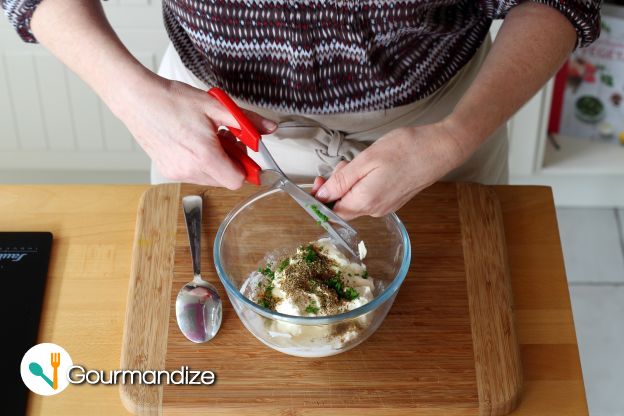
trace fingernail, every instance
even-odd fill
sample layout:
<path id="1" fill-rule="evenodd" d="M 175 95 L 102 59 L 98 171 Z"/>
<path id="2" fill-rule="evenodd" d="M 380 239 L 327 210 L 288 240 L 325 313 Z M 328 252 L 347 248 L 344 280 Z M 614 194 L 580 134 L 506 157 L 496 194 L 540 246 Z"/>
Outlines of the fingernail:
<path id="1" fill-rule="evenodd" d="M 328 198 L 329 197 L 329 193 L 325 187 L 321 187 L 317 192 L 316 194 L 316 198 L 320 200 L 324 200 Z"/>
<path id="2" fill-rule="evenodd" d="M 272 121 L 267 119 L 263 119 L 262 121 L 262 125 L 265 130 L 269 132 L 272 132 L 277 128 L 278 124 Z"/>

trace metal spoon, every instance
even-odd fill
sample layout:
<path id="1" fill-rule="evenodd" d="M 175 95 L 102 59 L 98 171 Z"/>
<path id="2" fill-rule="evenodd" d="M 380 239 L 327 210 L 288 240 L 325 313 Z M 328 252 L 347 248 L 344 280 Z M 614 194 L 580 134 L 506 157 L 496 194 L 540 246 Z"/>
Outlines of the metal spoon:
<path id="1" fill-rule="evenodd" d="M 222 319 L 222 303 L 219 295 L 215 287 L 201 278 L 200 271 L 201 236 L 202 206 L 202 198 L 198 196 L 187 196 L 182 199 L 191 252 L 194 276 L 193 280 L 180 289 L 176 299 L 176 319 L 181 332 L 191 341 L 198 343 L 209 341 L 216 335 L 220 327 Z"/>

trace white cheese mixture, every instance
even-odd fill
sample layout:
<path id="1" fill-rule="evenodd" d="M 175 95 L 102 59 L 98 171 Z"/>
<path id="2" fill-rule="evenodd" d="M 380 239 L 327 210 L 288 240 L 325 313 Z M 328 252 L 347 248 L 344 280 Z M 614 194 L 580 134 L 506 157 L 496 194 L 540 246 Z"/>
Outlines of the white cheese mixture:
<path id="1" fill-rule="evenodd" d="M 264 306 L 283 314 L 295 316 L 328 316 L 353 310 L 371 301 L 374 297 L 375 284 L 363 264 L 352 262 L 326 237 L 312 243 L 316 251 L 327 259 L 331 271 L 336 277 L 329 286 L 323 286 L 323 290 L 335 290 L 340 301 L 332 307 L 324 307 L 323 297 L 310 291 L 300 290 L 293 295 L 293 289 L 289 288 L 287 266 L 296 266 L 297 262 L 305 261 L 305 247 L 300 247 L 295 255 L 272 267 L 272 272 L 264 270 L 252 273 L 240 290 L 244 295 Z M 327 355 L 327 351 L 320 353 L 324 349 L 338 350 L 358 336 L 367 327 L 369 319 L 363 316 L 338 329 L 331 325 L 298 325 L 276 320 L 265 320 L 265 330 L 272 339 L 283 346 L 284 352 L 296 355 L 303 355 L 296 349 L 314 346 L 319 348 L 320 355 Z M 266 293 L 267 284 L 270 284 L 270 303 L 263 303 L 263 294 Z M 365 245 L 361 242 L 358 248 L 362 259 L 366 253 Z"/>
<path id="2" fill-rule="evenodd" d="M 364 265 L 350 262 L 344 254 L 339 251 L 329 238 L 325 238 L 314 242 L 315 247 L 319 248 L 322 254 L 336 263 L 331 267 L 336 274 L 340 276 L 341 283 L 346 288 L 353 288 L 357 293 L 357 297 L 352 300 L 344 301 L 337 312 L 332 313 L 321 307 L 318 296 L 313 293 L 307 293 L 303 296 L 296 298 L 289 296 L 283 289 L 286 278 L 285 271 L 275 271 L 272 294 L 276 301 L 275 311 L 285 314 L 296 316 L 323 316 L 346 312 L 359 307 L 373 300 L 374 280 L 368 276 Z M 290 263 L 297 261 L 291 258 Z"/>

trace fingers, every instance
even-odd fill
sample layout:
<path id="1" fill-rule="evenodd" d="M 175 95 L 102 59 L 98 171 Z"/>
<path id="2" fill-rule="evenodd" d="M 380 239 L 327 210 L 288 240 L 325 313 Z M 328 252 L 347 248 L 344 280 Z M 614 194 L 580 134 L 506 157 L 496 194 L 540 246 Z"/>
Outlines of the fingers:
<path id="1" fill-rule="evenodd" d="M 201 169 L 213 178 L 217 178 L 221 185 L 229 189 L 234 190 L 240 188 L 243 184 L 245 177 L 244 169 L 239 162 L 230 158 L 224 150 L 218 138 L 217 140 L 211 140 L 208 144 L 206 151 L 210 153 L 204 156 L 208 158 Z M 217 133 L 219 138 L 233 142 L 238 146 L 242 146 L 246 150 L 242 143 L 239 145 L 234 136 L 228 131 L 221 130 Z"/>
<path id="2" fill-rule="evenodd" d="M 365 214 L 359 212 L 359 211 L 351 209 L 348 204 L 344 204 L 339 201 L 334 205 L 333 210 L 336 214 L 346 221 L 350 221 Z"/>
<path id="3" fill-rule="evenodd" d="M 225 187 L 233 190 L 241 187 L 245 177 L 242 169 L 238 163 L 231 160 L 223 151 L 218 142 L 216 146 L 202 146 L 201 148 L 192 150 L 188 149 L 183 154 L 174 156 L 171 161 L 157 162 L 157 166 L 164 177 L 176 181 L 204 185 Z M 223 153 L 222 157 L 219 152 Z"/>
<path id="4" fill-rule="evenodd" d="M 277 123 L 273 121 L 263 117 L 260 115 L 252 111 L 243 109 L 243 111 L 247 117 L 258 130 L 260 134 L 268 134 L 272 133 L 277 129 L 278 125 Z"/>
<path id="5" fill-rule="evenodd" d="M 153 160 L 162 176 L 166 178 L 177 182 L 190 183 L 209 186 L 222 186 L 221 182 L 216 179 L 208 172 L 200 168 L 198 163 L 193 162 L 194 159 L 192 154 L 188 152 L 188 156 L 183 157 L 173 154 L 168 154 L 160 155 L 160 158 L 154 158 Z"/>
<path id="6" fill-rule="evenodd" d="M 365 215 L 376 217 L 382 216 L 386 214 L 385 210 L 384 197 L 387 193 L 387 185 L 382 175 L 377 175 L 373 172 L 360 180 L 344 197 L 337 201 L 334 206 L 333 211 L 347 221 Z"/>
<path id="7" fill-rule="evenodd" d="M 212 163 L 204 169 L 214 178 L 218 178 L 221 185 L 229 189 L 237 189 L 241 187 L 244 181 L 245 176 L 244 169 L 237 160 L 232 160 L 226 153 L 218 140 L 211 140 L 207 147 L 211 155 L 204 155 L 204 158 L 209 157 Z M 206 114 L 212 123 L 214 129 L 225 126 L 240 128 L 240 125 L 227 108 L 216 99 L 209 94 L 205 93 L 204 95 L 207 101 Z M 242 109 L 243 113 L 254 126 L 260 134 L 266 134 L 274 132 L 278 125 L 274 122 L 254 112 L 248 110 Z M 230 140 L 246 151 L 246 148 L 243 143 L 238 142 L 230 132 L 224 133 L 222 129 L 217 135 L 222 139 Z"/>
<path id="8" fill-rule="evenodd" d="M 363 177 L 368 173 L 365 163 L 357 157 L 351 162 L 342 161 L 338 164 L 331 176 L 321 187 L 316 194 L 316 198 L 323 202 L 329 202 L 337 200 L 341 198 Z"/>
<path id="9" fill-rule="evenodd" d="M 315 196 L 317 192 L 320 188 L 326 181 L 326 179 L 320 176 L 317 176 L 314 181 L 311 193 L 312 196 Z M 348 164 L 348 162 L 343 160 L 337 164 L 332 173 L 332 174 L 338 171 L 342 168 Z"/>
<path id="10" fill-rule="evenodd" d="M 313 186 L 311 192 L 310 192 L 312 196 L 315 196 L 319 188 L 325 183 L 325 179 L 323 177 L 319 176 L 317 176 L 314 181 Z"/>
<path id="11" fill-rule="evenodd" d="M 244 143 L 243 143 L 236 138 L 229 130 L 225 129 L 219 129 L 217 132 L 217 137 L 221 140 L 226 140 L 232 143 L 233 143 L 240 149 L 246 153 L 247 152 L 247 148 Z"/>
<path id="12" fill-rule="evenodd" d="M 239 162 L 230 158 L 224 150 L 218 140 L 211 140 L 209 149 L 212 153 L 212 164 L 206 168 L 213 178 L 218 178 L 221 185 L 229 189 L 234 190 L 240 188 L 244 182 L 245 176 L 244 170 Z M 206 94 L 212 102 L 207 114 L 213 125 L 213 129 L 217 129 L 221 126 L 228 126 L 239 128 L 239 124 L 226 108 L 217 100 Z M 273 132 L 277 127 L 276 123 L 263 117 L 256 113 L 247 110 L 243 110 L 246 116 L 256 128 L 260 134 L 267 134 Z M 238 141 L 229 130 L 218 129 L 217 134 L 221 139 L 230 140 L 246 152 L 246 148 L 244 144 Z"/>
<path id="13" fill-rule="evenodd" d="M 374 217 L 382 217 L 396 211 L 412 199 L 414 195 L 424 188 L 424 186 L 410 189 L 400 186 L 388 186 L 388 182 L 396 178 L 395 171 L 391 168 L 387 167 L 373 170 L 363 178 L 357 182 L 347 194 L 334 205 L 333 211 L 347 221 L 362 216 L 366 215 Z"/>
<path id="14" fill-rule="evenodd" d="M 215 126 L 215 128 L 222 126 L 229 126 L 239 128 L 239 124 L 226 107 L 221 104 L 218 100 L 208 94 L 205 94 L 207 104 L 205 110 L 207 116 L 211 119 Z M 267 119 L 256 113 L 248 110 L 243 109 L 242 111 L 251 122 L 260 134 L 269 134 L 276 130 L 278 125 L 274 121 Z"/>
<path id="15" fill-rule="evenodd" d="M 348 221 L 363 215 L 367 214 L 364 204 L 365 195 L 361 195 L 361 186 L 358 184 L 353 188 L 342 198 L 335 203 L 333 210 L 337 215 Z"/>
<path id="16" fill-rule="evenodd" d="M 342 160 L 337 164 L 332 173 L 333 174 L 339 171 L 349 163 L 348 161 Z"/>
<path id="17" fill-rule="evenodd" d="M 207 131 L 207 127 L 200 126 L 200 129 L 193 134 L 189 134 L 187 141 L 178 141 L 178 152 L 164 151 L 159 158 L 168 160 L 163 165 L 162 171 L 165 176 L 174 180 L 198 184 L 215 185 L 222 186 L 233 190 L 241 187 L 245 178 L 244 170 L 237 161 L 231 159 L 223 149 L 219 138 Z M 234 140 L 230 133 L 217 133 L 224 140 Z"/>
<path id="18" fill-rule="evenodd" d="M 222 187 L 221 183 L 208 174 L 204 172 L 201 176 L 195 175 L 192 177 L 180 180 L 182 182 L 187 183 L 191 183 L 204 186 Z"/>
<path id="19" fill-rule="evenodd" d="M 199 184 L 223 186 L 229 189 L 239 189 L 245 180 L 245 172 L 237 158 L 231 159 L 222 147 L 222 139 L 232 142 L 246 151 L 244 145 L 236 140 L 230 132 L 218 134 L 217 129 L 221 126 L 240 128 L 239 124 L 227 108 L 216 99 L 204 91 L 180 82 L 170 81 L 163 97 L 158 95 L 151 112 L 148 113 L 147 122 L 143 122 L 131 129 L 136 138 L 144 137 L 142 146 L 155 162 L 164 176 L 173 180 Z M 254 112 L 242 110 L 245 115 L 261 134 L 269 133 L 277 129 L 277 124 Z"/>

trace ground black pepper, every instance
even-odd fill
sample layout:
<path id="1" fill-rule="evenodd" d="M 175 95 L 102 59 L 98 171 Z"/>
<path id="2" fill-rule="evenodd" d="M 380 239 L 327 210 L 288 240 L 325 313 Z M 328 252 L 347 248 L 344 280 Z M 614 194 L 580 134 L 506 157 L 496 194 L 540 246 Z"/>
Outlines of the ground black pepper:
<path id="1" fill-rule="evenodd" d="M 334 315 L 340 313 L 346 302 L 356 298 L 358 295 L 354 288 L 345 288 L 340 277 L 340 273 L 335 271 L 336 263 L 324 253 L 322 249 L 313 244 L 304 246 L 300 246 L 294 256 L 284 258 L 277 262 L 278 266 L 273 270 L 270 264 L 258 270 L 266 277 L 267 283 L 263 290 L 259 291 L 256 302 L 264 307 L 274 310 L 279 300 L 272 296 L 273 282 L 276 272 L 283 273 L 280 283 L 280 289 L 296 304 L 302 305 L 306 304 L 306 312 L 323 315 Z M 310 303 L 310 295 L 316 295 L 319 304 Z"/>

